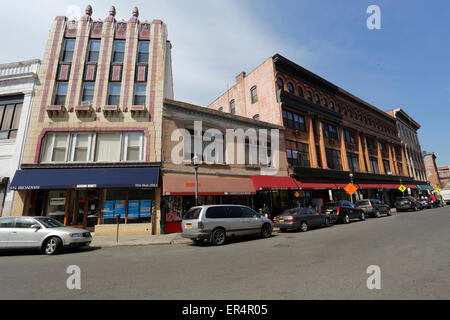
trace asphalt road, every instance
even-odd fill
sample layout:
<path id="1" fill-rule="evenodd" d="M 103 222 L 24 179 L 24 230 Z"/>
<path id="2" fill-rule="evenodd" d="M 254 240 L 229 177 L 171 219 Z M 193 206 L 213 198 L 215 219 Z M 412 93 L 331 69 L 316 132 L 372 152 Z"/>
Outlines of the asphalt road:
<path id="1" fill-rule="evenodd" d="M 55 256 L 46 256 L 29 252 L 21 253 L 0 253 L 0 299 L 256 299 L 450 299 L 450 205 L 449 207 L 399 214 L 392 216 L 353 222 L 349 225 L 339 225 L 305 232 L 276 233 L 271 239 L 254 238 L 230 242 L 223 247 L 180 245 L 137 246 L 98 249 L 94 248 L 80 252 L 70 252 Z M 66 270 L 69 265 L 78 265 L 81 270 L 81 290 L 68 290 L 66 286 L 67 275 Z M 366 283 L 369 276 L 366 271 L 369 265 L 378 265 L 381 270 L 381 290 L 368 290 Z"/>

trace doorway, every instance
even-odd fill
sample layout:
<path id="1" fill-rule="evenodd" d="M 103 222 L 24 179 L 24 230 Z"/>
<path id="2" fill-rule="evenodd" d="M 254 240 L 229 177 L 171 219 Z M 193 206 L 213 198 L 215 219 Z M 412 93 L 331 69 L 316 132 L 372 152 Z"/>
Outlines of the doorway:
<path id="1" fill-rule="evenodd" d="M 95 189 L 90 190 L 76 190 L 73 210 L 71 213 L 71 219 L 69 219 L 71 227 L 83 228 L 88 230 L 93 231 L 98 220 L 99 208 L 99 190 Z"/>

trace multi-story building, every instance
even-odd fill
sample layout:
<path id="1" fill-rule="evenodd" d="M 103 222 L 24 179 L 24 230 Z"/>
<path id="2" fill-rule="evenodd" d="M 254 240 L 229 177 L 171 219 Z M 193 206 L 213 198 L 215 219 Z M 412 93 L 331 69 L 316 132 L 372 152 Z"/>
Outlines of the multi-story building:
<path id="1" fill-rule="evenodd" d="M 431 186 L 436 189 L 436 188 L 441 189 L 443 186 L 441 182 L 436 163 L 436 157 L 435 153 L 431 152 L 423 151 L 423 160 L 425 165 L 427 178 L 430 183 Z"/>
<path id="2" fill-rule="evenodd" d="M 34 95 L 34 90 L 37 80 L 40 63 L 40 60 L 30 60 L 4 64 L 0 64 L 0 177 L 1 181 L 0 188 L 0 216 L 7 216 L 11 215 L 12 203 L 16 192 L 7 189 L 17 169 L 20 168 L 24 145 L 26 132 L 30 115 L 31 105 Z"/>
<path id="3" fill-rule="evenodd" d="M 249 74 L 242 72 L 236 78 L 236 84 L 212 103 L 209 108 L 284 126 L 286 128 L 285 137 L 286 152 L 289 165 L 290 175 L 300 181 L 303 190 L 311 190 L 312 203 L 319 204 L 330 199 L 349 198 L 343 189 L 352 179 L 360 190 L 356 197 L 378 196 L 392 203 L 400 183 L 411 189 L 417 189 L 414 179 L 408 176 L 406 160 L 397 131 L 395 118 L 335 85 L 278 54 L 268 59 Z"/>
<path id="4" fill-rule="evenodd" d="M 40 81 L 33 104 L 21 169 L 16 172 L 10 188 L 18 190 L 13 215 L 42 215 L 55 218 L 67 225 L 94 229 L 97 234 L 112 234 L 112 226 L 119 214 L 122 232 L 156 234 L 160 233 L 160 205 L 159 170 L 161 158 L 161 128 L 163 97 L 172 98 L 171 44 L 167 40 L 167 27 L 161 20 L 139 21 L 139 10 L 135 7 L 129 20 L 115 20 L 116 11 L 113 6 L 105 20 L 92 20 L 92 8 L 88 5 L 85 15 L 79 20 L 71 20 L 62 16 L 56 17 L 52 25 L 46 47 L 39 76 Z"/>
<path id="5" fill-rule="evenodd" d="M 415 180 L 425 182 L 426 178 L 425 166 L 423 160 L 420 142 L 419 141 L 417 132 L 421 126 L 410 116 L 406 112 L 400 108 L 387 111 L 387 113 L 394 117 L 397 121 L 396 125 L 397 129 L 398 135 L 401 140 L 403 152 L 405 153 L 407 174 L 410 177 L 414 178 Z"/>
<path id="6" fill-rule="evenodd" d="M 442 188 L 445 189 L 450 189 L 450 170 L 449 166 L 441 166 L 443 167 L 438 167 L 438 173 Z"/>

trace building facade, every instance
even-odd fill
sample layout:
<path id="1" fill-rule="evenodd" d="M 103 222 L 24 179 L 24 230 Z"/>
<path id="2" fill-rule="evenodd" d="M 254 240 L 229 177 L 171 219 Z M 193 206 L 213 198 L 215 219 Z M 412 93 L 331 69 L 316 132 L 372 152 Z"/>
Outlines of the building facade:
<path id="1" fill-rule="evenodd" d="M 427 181 L 425 166 L 423 160 L 420 142 L 419 141 L 417 132 L 421 126 L 410 116 L 406 112 L 400 108 L 391 110 L 386 112 L 396 119 L 397 123 L 396 123 L 398 135 L 401 140 L 403 152 L 405 153 L 407 175 L 418 181 Z"/>
<path id="2" fill-rule="evenodd" d="M 441 166 L 443 167 L 438 167 L 438 173 L 442 188 L 445 189 L 450 189 L 450 170 L 449 166 Z"/>
<path id="3" fill-rule="evenodd" d="M 211 104 L 209 108 L 241 116 L 260 120 L 286 127 L 285 138 L 286 152 L 290 175 L 302 183 L 302 189 L 311 191 L 313 203 L 317 205 L 332 199 L 350 199 L 343 189 L 351 180 L 360 188 L 355 198 L 368 197 L 379 197 L 392 204 L 398 192 L 397 188 L 401 183 L 411 190 L 416 188 L 417 183 L 414 178 L 408 176 L 407 160 L 397 133 L 395 118 L 322 78 L 281 56 L 276 54 L 247 75 L 244 71 L 236 77 L 236 84 Z"/>
<path id="4" fill-rule="evenodd" d="M 430 183 L 431 186 L 436 189 L 436 188 L 441 189 L 443 186 L 441 182 L 436 163 L 436 155 L 432 152 L 423 151 L 423 160 L 425 165 L 427 178 Z"/>
<path id="5" fill-rule="evenodd" d="M 35 93 L 34 88 L 37 83 L 40 60 L 32 60 L 3 64 L 0 65 L 0 158 L 0 216 L 10 216 L 13 202 L 15 196 L 15 192 L 8 189 L 16 170 L 20 168 L 28 123 L 30 115 L 31 106 Z"/>
<path id="6" fill-rule="evenodd" d="M 144 234 L 160 234 L 160 197 L 159 174 L 161 158 L 161 130 L 163 98 L 173 98 L 171 62 L 171 44 L 167 40 L 167 26 L 160 20 L 140 21 L 138 8 L 134 8 L 130 20 L 115 20 L 116 11 L 113 6 L 105 20 L 92 20 L 92 8 L 88 5 L 85 15 L 79 20 L 71 20 L 62 16 L 56 17 L 52 24 L 39 75 L 40 83 L 33 103 L 21 170 L 17 171 L 11 187 L 19 192 L 14 202 L 13 215 L 41 215 L 53 217 L 70 226 L 89 228 L 99 234 L 111 234 L 118 215 L 123 233 Z"/>

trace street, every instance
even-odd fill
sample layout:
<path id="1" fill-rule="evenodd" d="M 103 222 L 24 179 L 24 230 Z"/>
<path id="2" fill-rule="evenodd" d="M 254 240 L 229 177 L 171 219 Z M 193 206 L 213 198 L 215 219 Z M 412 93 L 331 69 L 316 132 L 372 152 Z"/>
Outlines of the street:
<path id="1" fill-rule="evenodd" d="M 79 252 L 73 251 L 54 256 L 46 256 L 32 252 L 13 252 L 0 253 L 0 299 L 203 299 L 424 299 L 450 299 L 450 207 L 414 212 L 403 212 L 390 217 L 371 218 L 363 222 L 355 221 L 347 225 L 334 225 L 329 228 L 316 229 L 303 233 L 296 232 L 276 233 L 269 239 L 252 238 L 228 241 L 222 248 L 207 245 L 195 246 L 191 244 L 117 247 L 111 248 L 93 248 Z M 69 265 L 78 265 L 81 271 L 81 290 L 68 290 L 65 283 L 70 275 L 65 272 Z M 379 265 L 381 272 L 381 290 L 368 290 L 366 283 L 369 276 L 366 271 L 370 265 Z"/>

